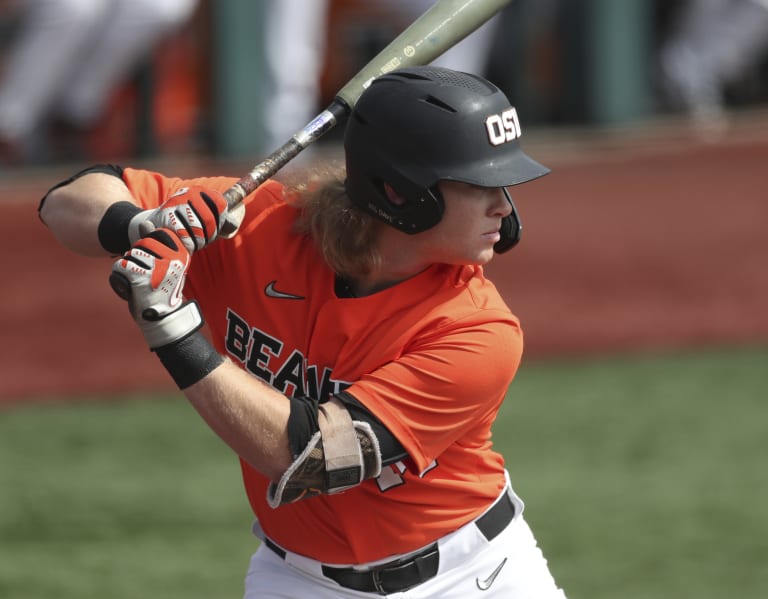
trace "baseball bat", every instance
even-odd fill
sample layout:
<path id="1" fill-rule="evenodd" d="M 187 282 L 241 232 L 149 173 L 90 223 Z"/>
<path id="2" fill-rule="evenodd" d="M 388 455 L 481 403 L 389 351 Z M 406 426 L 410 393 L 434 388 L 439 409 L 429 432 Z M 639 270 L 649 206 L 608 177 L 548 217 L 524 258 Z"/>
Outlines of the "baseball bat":
<path id="1" fill-rule="evenodd" d="M 348 116 L 361 94 L 376 77 L 398 68 L 429 63 L 478 28 L 512 1 L 510 0 L 439 0 L 411 24 L 356 74 L 336 95 L 330 105 L 280 147 L 258 164 L 247 174 L 230 187 L 224 194 L 229 207 L 229 216 L 220 233 L 224 237 L 231 237 L 236 233 L 244 214 L 243 200 L 308 146 L 316 141 L 341 121 Z"/>

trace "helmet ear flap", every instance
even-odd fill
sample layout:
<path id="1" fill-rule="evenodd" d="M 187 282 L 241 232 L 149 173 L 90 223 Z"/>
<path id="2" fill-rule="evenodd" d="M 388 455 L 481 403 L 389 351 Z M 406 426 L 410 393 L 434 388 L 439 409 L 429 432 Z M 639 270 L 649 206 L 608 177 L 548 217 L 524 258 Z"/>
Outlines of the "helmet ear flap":
<path id="1" fill-rule="evenodd" d="M 414 234 L 422 232 L 436 225 L 442 218 L 444 211 L 444 202 L 441 194 L 436 185 L 419 193 L 401 194 L 405 201 L 402 205 L 397 205 L 387 200 L 389 214 L 391 218 L 388 224 L 407 234 Z"/>
<path id="2" fill-rule="evenodd" d="M 522 227 L 516 207 L 506 187 L 502 189 L 512 209 L 510 215 L 503 217 L 500 230 L 500 240 L 494 244 L 494 251 L 499 254 L 509 251 L 519 243 L 522 231 Z"/>

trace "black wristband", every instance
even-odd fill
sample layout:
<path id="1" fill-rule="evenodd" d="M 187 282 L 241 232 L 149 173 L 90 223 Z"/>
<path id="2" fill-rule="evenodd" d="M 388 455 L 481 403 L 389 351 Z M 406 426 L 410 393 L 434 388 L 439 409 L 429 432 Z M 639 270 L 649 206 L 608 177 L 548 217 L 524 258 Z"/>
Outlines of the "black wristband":
<path id="1" fill-rule="evenodd" d="M 131 246 L 128 233 L 128 226 L 132 218 L 143 209 L 128 201 L 120 201 L 111 205 L 105 213 L 100 222 L 98 228 L 98 238 L 102 247 L 112 255 L 121 255 L 127 251 Z"/>
<path id="2" fill-rule="evenodd" d="M 215 349 L 201 332 L 198 331 L 180 340 L 153 350 L 156 354 L 179 388 L 183 390 L 205 377 L 222 363 L 224 359 Z"/>

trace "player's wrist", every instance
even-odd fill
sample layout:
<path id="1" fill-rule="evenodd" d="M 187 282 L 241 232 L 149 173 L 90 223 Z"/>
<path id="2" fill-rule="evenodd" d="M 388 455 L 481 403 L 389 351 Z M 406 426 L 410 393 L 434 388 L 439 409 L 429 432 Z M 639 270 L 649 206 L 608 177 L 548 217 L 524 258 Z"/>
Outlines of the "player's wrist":
<path id="1" fill-rule="evenodd" d="M 204 322 L 198 306 L 194 300 L 185 303 L 179 308 L 161 317 L 147 318 L 149 311 L 145 309 L 145 313 L 136 317 L 140 329 L 147 343 L 153 352 L 163 347 L 180 341 L 199 330 Z"/>
<path id="2" fill-rule="evenodd" d="M 163 365 L 178 387 L 183 390 L 201 380 L 223 363 L 224 359 L 213 347 L 205 336 L 199 330 L 179 340 L 154 350 Z"/>
<path id="3" fill-rule="evenodd" d="M 127 251 L 135 240 L 131 239 L 129 232 L 130 227 L 136 216 L 145 211 L 138 206 L 128 201 L 118 201 L 110 206 L 105 213 L 99 223 L 97 232 L 99 241 L 102 247 L 112 255 L 120 255 Z"/>

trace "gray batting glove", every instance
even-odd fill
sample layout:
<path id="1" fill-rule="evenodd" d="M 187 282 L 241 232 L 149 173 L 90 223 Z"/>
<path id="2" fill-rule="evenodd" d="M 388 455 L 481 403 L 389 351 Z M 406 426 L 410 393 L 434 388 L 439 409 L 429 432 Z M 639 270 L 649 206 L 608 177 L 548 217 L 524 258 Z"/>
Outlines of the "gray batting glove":
<path id="1" fill-rule="evenodd" d="M 169 197 L 162 205 L 157 208 L 142 211 L 132 218 L 128 227 L 128 234 L 131 246 L 154 229 L 164 228 L 174 231 L 190 254 L 201 249 L 217 238 L 228 216 L 228 205 L 223 193 L 199 186 L 183 187 Z"/>
<path id="2" fill-rule="evenodd" d="M 162 228 L 151 232 L 139 241 L 113 265 L 109 283 L 117 294 L 128 301 L 131 314 L 139 326 L 150 348 L 154 350 L 185 338 L 199 329 L 204 323 L 196 302 L 185 302 L 182 295 L 184 283 L 191 259 L 190 253 L 174 231 Z"/>

